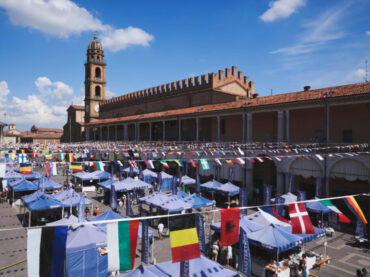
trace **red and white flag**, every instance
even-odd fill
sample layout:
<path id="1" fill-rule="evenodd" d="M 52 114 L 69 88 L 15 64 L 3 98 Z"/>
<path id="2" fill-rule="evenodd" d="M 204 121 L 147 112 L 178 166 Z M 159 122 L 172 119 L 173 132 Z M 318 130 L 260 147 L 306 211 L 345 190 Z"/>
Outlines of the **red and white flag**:
<path id="1" fill-rule="evenodd" d="M 239 241 L 239 229 L 240 213 L 240 209 L 238 208 L 231 208 L 227 209 L 224 209 L 220 210 L 221 218 L 221 236 L 220 245 L 223 246 L 233 245 L 235 243 Z"/>
<path id="2" fill-rule="evenodd" d="M 312 234 L 316 233 L 310 219 L 304 203 L 291 203 L 293 204 L 289 204 L 289 214 L 291 221 L 292 229 L 292 233 L 295 234 Z"/>
<path id="3" fill-rule="evenodd" d="M 130 167 L 131 165 L 134 169 L 138 169 L 138 167 L 135 161 L 133 160 L 129 160 Z"/>
<path id="4" fill-rule="evenodd" d="M 194 159 L 190 159 L 189 161 L 192 167 L 196 168 L 197 166 L 197 164 L 195 160 Z"/>

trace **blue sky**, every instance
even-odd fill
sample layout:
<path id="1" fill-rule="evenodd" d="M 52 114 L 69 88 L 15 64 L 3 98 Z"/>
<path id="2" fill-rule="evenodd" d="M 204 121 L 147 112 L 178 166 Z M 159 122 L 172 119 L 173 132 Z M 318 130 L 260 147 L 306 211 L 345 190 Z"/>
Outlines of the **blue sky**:
<path id="1" fill-rule="evenodd" d="M 306 85 L 316 88 L 360 82 L 365 80 L 365 60 L 370 57 L 370 0 L 327 0 L 323 1 L 309 0 L 278 0 L 274 1 L 240 0 L 231 1 L 221 0 L 153 1 L 49 0 L 0 0 L 0 51 L 1 55 L 0 78 L 0 121 L 14 122 L 20 130 L 29 129 L 32 124 L 42 127 L 62 127 L 66 121 L 66 109 L 71 103 L 82 104 L 83 97 L 84 65 L 87 46 L 96 30 L 103 45 L 105 53 L 108 96 L 115 96 L 201 74 L 212 72 L 234 65 L 253 81 L 260 96 L 270 95 L 272 89 L 274 94 L 299 91 Z"/>

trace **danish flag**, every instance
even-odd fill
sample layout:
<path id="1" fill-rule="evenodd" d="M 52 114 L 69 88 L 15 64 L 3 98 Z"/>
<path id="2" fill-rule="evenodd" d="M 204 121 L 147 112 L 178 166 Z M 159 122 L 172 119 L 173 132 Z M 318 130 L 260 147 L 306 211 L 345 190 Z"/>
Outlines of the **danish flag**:
<path id="1" fill-rule="evenodd" d="M 316 232 L 315 231 L 305 207 L 305 203 L 291 203 L 293 204 L 289 204 L 289 215 L 291 219 L 292 231 L 293 234 L 313 234 Z"/>

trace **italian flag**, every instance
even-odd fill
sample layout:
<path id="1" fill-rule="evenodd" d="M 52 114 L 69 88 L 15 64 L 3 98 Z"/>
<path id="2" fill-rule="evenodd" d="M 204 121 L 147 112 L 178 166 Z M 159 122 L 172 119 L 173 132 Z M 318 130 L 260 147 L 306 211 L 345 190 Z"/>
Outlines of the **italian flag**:
<path id="1" fill-rule="evenodd" d="M 96 171 L 104 171 L 104 167 L 103 162 L 94 162 L 93 164 L 95 172 Z"/>
<path id="2" fill-rule="evenodd" d="M 160 162 L 162 165 L 164 167 L 168 169 L 169 167 L 169 166 L 165 160 L 160 160 Z"/>
<path id="3" fill-rule="evenodd" d="M 132 270 L 134 267 L 136 251 L 139 222 L 138 220 L 132 220 L 130 221 L 124 221 L 109 223 L 107 225 L 107 241 L 108 263 L 108 271 L 123 271 Z"/>
<path id="4" fill-rule="evenodd" d="M 334 206 L 330 200 L 321 200 L 320 203 L 328 208 L 334 212 L 338 214 L 339 220 L 341 222 L 345 223 L 349 223 L 351 222 L 349 218 L 344 215 L 336 206 Z"/>

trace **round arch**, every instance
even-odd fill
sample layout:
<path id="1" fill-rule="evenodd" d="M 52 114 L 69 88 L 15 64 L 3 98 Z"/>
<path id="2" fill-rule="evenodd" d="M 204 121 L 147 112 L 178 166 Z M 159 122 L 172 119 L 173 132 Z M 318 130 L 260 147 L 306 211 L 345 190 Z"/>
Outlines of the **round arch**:
<path id="1" fill-rule="evenodd" d="M 315 177 L 313 178 L 315 178 L 324 176 L 324 168 L 322 164 L 316 160 L 314 159 L 296 158 L 288 165 L 288 169 L 286 173 L 294 175 L 299 175 L 305 178 Z"/>
<path id="2" fill-rule="evenodd" d="M 361 160 L 353 158 L 344 158 L 334 162 L 334 163 L 329 166 L 328 170 L 330 178 L 343 178 L 351 182 L 358 180 L 370 182 L 370 168 L 366 163 Z"/>
<path id="3" fill-rule="evenodd" d="M 95 89 L 95 97 L 101 97 L 101 87 L 100 86 L 96 86 Z"/>
<path id="4" fill-rule="evenodd" d="M 100 79 L 101 77 L 101 69 L 98 67 L 96 67 L 95 70 L 95 78 L 96 78 Z"/>

